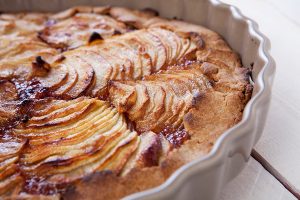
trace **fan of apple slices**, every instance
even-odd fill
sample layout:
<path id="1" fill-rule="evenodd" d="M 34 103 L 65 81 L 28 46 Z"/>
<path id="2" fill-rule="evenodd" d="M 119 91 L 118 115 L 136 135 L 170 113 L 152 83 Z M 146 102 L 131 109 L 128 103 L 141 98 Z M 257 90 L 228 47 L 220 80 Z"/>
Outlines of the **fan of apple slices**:
<path id="1" fill-rule="evenodd" d="M 181 124 L 184 116 L 195 103 L 199 97 L 212 87 L 210 80 L 204 75 L 201 69 L 201 65 L 193 64 L 193 67 L 183 70 L 166 70 L 156 74 L 145 76 L 143 80 L 131 81 L 114 81 L 110 83 L 109 90 L 109 96 L 112 103 L 118 110 L 120 112 L 124 112 L 128 114 L 129 119 L 136 123 L 136 129 L 141 132 L 148 131 L 161 132 L 166 127 L 178 128 Z"/>
<path id="2" fill-rule="evenodd" d="M 20 191 L 21 187 L 23 183 L 23 178 L 20 173 L 18 166 L 19 154 L 24 145 L 26 141 L 26 140 L 22 139 L 18 139 L 7 136 L 8 137 L 2 137 L 0 140 L 0 148 L 1 146 L 0 155 L 0 196 L 2 197 L 9 196 L 15 192 Z"/>
<path id="3" fill-rule="evenodd" d="M 116 34 L 121 34 L 127 32 L 126 25 L 108 16 L 104 15 L 100 15 L 93 13 L 78 13 L 73 16 L 68 18 L 62 19 L 58 19 L 53 17 L 49 21 L 49 25 L 44 29 L 40 32 L 39 37 L 55 48 L 65 49 L 73 49 L 86 44 L 88 42 L 90 35 L 94 32 L 98 33 L 104 39 Z"/>
<path id="4" fill-rule="evenodd" d="M 20 162 L 20 169 L 29 179 L 36 176 L 42 177 L 45 182 L 50 184 L 63 183 L 70 183 L 96 171 L 103 171 L 107 170 L 124 174 L 134 167 L 140 167 L 158 164 L 161 155 L 164 154 L 162 144 L 166 150 L 167 143 L 153 132 L 144 133 L 139 136 L 135 131 L 130 129 L 123 114 L 121 114 L 107 102 L 91 98 L 82 97 L 69 101 L 46 99 L 48 100 L 42 100 L 36 104 L 31 118 L 25 123 L 18 125 L 12 132 L 14 136 L 28 138 L 29 141 L 24 150 Z M 155 163 L 151 163 L 145 158 L 148 148 L 152 148 L 153 159 Z M 141 138 L 144 138 L 145 142 L 141 142 Z"/>
<path id="5" fill-rule="evenodd" d="M 185 57 L 189 56 L 199 48 L 196 43 L 186 36 L 180 35 L 166 29 L 160 28 L 149 28 L 135 31 L 104 40 L 97 40 L 86 46 L 80 47 L 74 50 L 65 52 L 60 60 L 55 63 L 52 68 L 54 72 L 48 76 L 40 77 L 43 87 L 48 88 L 54 96 L 68 99 L 77 97 L 83 94 L 101 98 L 107 94 L 107 86 L 109 81 L 114 80 L 136 80 L 141 79 L 146 76 L 163 69 L 170 65 L 183 62 Z M 58 78 L 55 87 L 47 85 L 48 81 L 42 81 L 45 79 L 51 79 L 47 77 L 65 77 L 65 79 Z M 66 73 L 66 77 L 61 75 Z"/>

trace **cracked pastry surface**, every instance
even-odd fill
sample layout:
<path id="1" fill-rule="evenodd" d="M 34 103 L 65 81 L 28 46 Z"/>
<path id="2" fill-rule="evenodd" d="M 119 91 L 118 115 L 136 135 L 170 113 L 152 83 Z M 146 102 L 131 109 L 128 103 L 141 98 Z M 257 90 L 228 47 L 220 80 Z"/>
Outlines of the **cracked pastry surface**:
<path id="1" fill-rule="evenodd" d="M 141 11 L 118 7 L 97 7 L 79 6 L 57 13 L 8 13 L 0 14 L 0 186 L 0 199 L 115 199 L 162 184 L 176 169 L 200 156 L 204 156 L 209 152 L 217 138 L 226 130 L 240 121 L 244 108 L 252 93 L 252 87 L 249 81 L 250 70 L 242 66 L 239 57 L 218 34 L 201 26 L 178 20 L 172 20 L 159 17 L 157 12 L 148 9 Z"/>

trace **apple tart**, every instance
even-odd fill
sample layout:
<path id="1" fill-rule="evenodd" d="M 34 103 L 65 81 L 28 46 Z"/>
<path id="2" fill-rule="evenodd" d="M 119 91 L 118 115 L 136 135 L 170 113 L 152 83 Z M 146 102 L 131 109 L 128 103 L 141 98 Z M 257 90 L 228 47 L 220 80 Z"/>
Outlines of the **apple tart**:
<path id="1" fill-rule="evenodd" d="M 251 72 L 248 68 L 242 67 L 239 57 L 218 34 L 206 28 L 179 20 L 161 18 L 156 11 L 150 9 L 134 10 L 118 7 L 81 7 L 72 8 L 58 13 L 0 13 L 0 182 L 0 199 L 117 199 L 161 184 L 177 169 L 184 164 L 207 154 L 218 137 L 226 130 L 240 121 L 245 105 L 250 98 L 252 89 L 249 79 Z"/>

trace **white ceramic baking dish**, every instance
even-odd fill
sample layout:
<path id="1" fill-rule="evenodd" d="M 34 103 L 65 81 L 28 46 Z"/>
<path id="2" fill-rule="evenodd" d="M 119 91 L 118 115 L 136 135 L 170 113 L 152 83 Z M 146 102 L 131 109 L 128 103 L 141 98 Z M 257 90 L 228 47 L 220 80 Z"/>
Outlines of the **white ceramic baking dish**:
<path id="1" fill-rule="evenodd" d="M 271 86 L 275 69 L 275 64 L 272 58 L 269 54 L 270 45 L 268 39 L 259 32 L 257 24 L 251 20 L 242 15 L 236 7 L 224 4 L 216 0 L 141 0 L 50 0 L 0 0 L 0 11 L 55 11 L 62 10 L 77 5 L 111 5 L 124 6 L 138 9 L 145 8 L 152 8 L 158 11 L 161 16 L 170 18 L 175 17 L 194 23 L 203 25 L 217 32 L 223 36 L 233 49 L 239 53 L 245 67 L 253 67 L 253 72 L 254 90 L 252 98 L 247 105 L 244 111 L 242 121 L 224 133 L 217 141 L 209 154 L 185 165 L 178 169 L 165 183 L 158 187 L 128 196 L 124 199 L 130 200 L 137 199 L 176 199 L 180 200 L 201 199 L 206 200 L 217 199 L 220 192 L 224 185 L 236 176 L 243 168 L 247 162 L 250 156 L 251 150 L 262 134 L 269 105 L 270 100 Z"/>

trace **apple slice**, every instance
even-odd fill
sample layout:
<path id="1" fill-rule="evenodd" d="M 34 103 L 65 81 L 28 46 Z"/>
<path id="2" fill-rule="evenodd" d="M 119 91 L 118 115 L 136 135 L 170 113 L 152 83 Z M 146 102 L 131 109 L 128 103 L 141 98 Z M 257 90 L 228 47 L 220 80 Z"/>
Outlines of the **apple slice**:
<path id="1" fill-rule="evenodd" d="M 1 26 L 2 27 L 0 33 L 1 35 L 20 36 L 24 36 L 28 37 L 35 38 L 35 33 L 42 30 L 46 21 L 48 17 L 48 13 L 27 13 L 21 12 L 23 13 L 6 13 L 1 14 L 0 18 Z"/>
<path id="2" fill-rule="evenodd" d="M 122 177 L 129 173 L 132 169 L 147 167 L 155 166 L 159 164 L 162 148 L 160 137 L 156 134 L 154 132 L 148 131 L 149 132 L 145 132 L 140 135 L 140 142 L 138 147 L 134 153 L 129 160 L 128 160 L 121 173 Z"/>
<path id="3" fill-rule="evenodd" d="M 51 63 L 53 60 L 54 56 L 58 54 L 58 51 L 55 49 L 50 47 L 46 44 L 37 40 L 24 37 L 23 37 L 1 36 L 0 53 L 0 62 L 7 62 L 5 63 L 14 62 L 21 62 L 27 61 L 31 62 L 35 60 L 35 59 L 38 55 L 42 57 L 47 61 L 45 62 Z"/>
<path id="4" fill-rule="evenodd" d="M 181 37 L 180 41 L 181 43 L 181 48 L 180 48 L 177 56 L 177 60 L 181 60 L 184 56 L 190 53 L 196 49 L 196 46 L 194 45 L 193 44 L 189 38 Z"/>
<path id="5" fill-rule="evenodd" d="M 25 139 L 9 138 L 4 138 L 4 137 L 0 139 L 0 144 L 1 148 L 0 157 L 0 197 L 3 198 L 7 195 L 10 196 L 9 194 L 13 192 L 14 190 L 21 189 L 18 187 L 21 187 L 24 182 L 24 181 L 19 171 L 18 163 L 20 151 L 22 150 L 26 141 Z"/>
<path id="6" fill-rule="evenodd" d="M 132 106 L 128 106 L 126 105 L 120 108 L 118 107 L 119 103 L 115 100 L 123 98 L 118 95 L 122 94 L 117 90 L 113 88 L 109 90 L 109 94 L 110 96 L 114 96 L 115 101 L 113 101 L 113 105 L 117 107 L 118 109 L 123 111 L 128 112 L 130 120 L 134 121 L 138 119 L 144 115 L 146 111 L 146 107 L 148 106 L 149 102 L 149 95 L 146 86 L 145 86 L 141 84 L 136 84 L 135 82 L 131 81 L 123 81 L 119 88 L 117 89 L 123 90 L 123 88 L 126 88 L 126 85 L 133 86 L 135 91 L 134 90 L 136 98 L 137 97 L 135 102 Z M 122 108 L 127 108 L 123 110 L 122 109 Z"/>
<path id="7" fill-rule="evenodd" d="M 30 146 L 45 145 L 46 141 L 50 141 L 48 143 L 49 145 L 53 144 L 55 145 L 59 140 L 62 145 L 69 144 L 78 138 L 81 139 L 85 139 L 94 133 L 90 131 L 88 132 L 83 132 L 89 128 L 94 130 L 93 123 L 98 123 L 100 119 L 104 123 L 101 125 L 105 125 L 105 121 L 103 121 L 103 116 L 107 116 L 111 120 L 115 120 L 116 116 L 115 115 L 116 113 L 109 110 L 105 108 L 107 106 L 101 106 L 101 109 L 98 109 L 99 103 L 97 102 L 86 116 L 85 118 L 76 121 L 67 125 L 62 125 L 51 129 L 47 128 L 43 128 L 44 132 L 42 132 L 38 129 L 26 129 L 27 133 L 30 130 L 35 132 L 35 136 L 31 136 L 31 140 L 29 142 Z M 108 127 L 110 126 L 105 126 Z"/>
<path id="8" fill-rule="evenodd" d="M 143 41 L 145 50 L 149 55 L 151 59 L 153 68 L 152 72 L 156 72 L 158 71 L 165 66 L 167 57 L 167 54 L 166 49 L 164 45 L 160 39 L 156 36 L 147 31 L 146 31 L 142 34 L 138 34 L 137 37 L 141 40 L 139 41 Z"/>
<path id="9" fill-rule="evenodd" d="M 21 125 L 14 129 L 14 134 L 32 139 L 28 143 L 38 144 L 38 142 L 42 142 L 48 139 L 54 141 L 59 139 L 65 136 L 62 134 L 68 134 L 73 132 L 71 131 L 77 128 L 81 130 L 89 123 L 87 122 L 93 122 L 94 119 L 98 119 L 94 117 L 98 115 L 100 116 L 104 115 L 109 113 L 105 109 L 109 106 L 98 101 L 93 100 L 91 107 L 87 111 L 81 118 L 69 118 L 69 121 L 66 123 L 54 126 L 49 126 L 29 127 L 25 125 Z M 63 103 L 62 104 L 60 100 L 60 105 L 64 105 L 65 108 L 79 101 L 71 100 L 73 101 L 67 101 L 67 103 Z M 54 105 L 46 109 L 51 111 L 49 112 L 53 112 L 56 110 L 60 110 L 61 108 L 52 109 L 51 107 L 57 107 Z M 81 102 L 85 102 L 84 98 L 78 98 Z M 33 113 L 34 116 L 39 116 L 41 115 L 36 115 Z M 47 113 L 43 114 L 47 116 Z M 30 123 L 30 121 L 26 123 Z M 66 104 L 69 103 L 71 104 Z"/>
<path id="10" fill-rule="evenodd" d="M 22 149 L 26 141 L 25 139 L 21 139 L 12 137 L 2 137 L 0 140 L 0 142 L 2 150 L 0 153 L 0 162 L 2 162 L 8 159 L 8 158 L 17 157 Z M 12 163 L 14 162 L 7 161 L 6 164 Z M 0 165 L 2 167 L 5 165 Z"/>
<path id="11" fill-rule="evenodd" d="M 166 139 L 163 135 L 154 133 L 155 132 L 150 131 L 146 132 L 145 132 L 140 135 L 140 142 L 138 147 L 134 153 L 129 160 L 128 160 L 121 173 L 122 176 L 124 176 L 134 169 L 140 169 L 142 168 L 156 166 L 163 162 L 166 156 L 171 150 L 172 148 L 170 142 L 166 140 Z"/>
<path id="12" fill-rule="evenodd" d="M 72 104 L 63 108 L 55 110 L 42 116 L 33 117 L 27 122 L 26 126 L 28 127 L 47 126 L 51 124 L 64 123 L 64 120 L 68 120 L 71 115 L 74 117 L 79 115 L 79 113 L 81 114 L 90 107 L 93 102 L 93 100 L 88 100 L 84 101 L 81 101 L 74 104 Z M 78 111 L 78 115 L 77 113 Z"/>
<path id="13" fill-rule="evenodd" d="M 170 65 L 174 63 L 175 59 L 177 59 L 179 52 L 181 48 L 181 42 L 179 37 L 174 33 L 165 29 L 157 28 L 151 28 L 147 30 L 153 34 L 160 38 L 164 45 L 167 50 L 167 64 Z"/>
<path id="14" fill-rule="evenodd" d="M 147 107 L 143 108 L 146 110 L 144 115 L 142 118 L 135 121 L 136 125 L 136 129 L 141 132 L 148 131 L 153 129 L 152 125 L 157 121 L 164 112 L 165 110 L 165 101 L 166 93 L 162 87 L 158 85 L 154 82 L 144 81 L 139 81 L 138 84 L 140 84 L 144 85 L 147 89 L 149 96 L 151 99 Z"/>
<path id="15" fill-rule="evenodd" d="M 77 72 L 74 67 L 73 67 L 69 64 L 60 64 L 59 67 L 63 67 L 67 69 L 68 73 L 68 75 L 64 84 L 61 85 L 61 87 L 57 87 L 57 88 L 54 92 L 53 90 L 53 95 L 59 97 L 66 93 L 67 92 L 76 84 L 78 80 L 78 76 Z M 52 78 L 52 76 L 50 74 L 48 77 Z"/>
<path id="16" fill-rule="evenodd" d="M 83 59 L 88 63 L 92 66 L 95 73 L 95 82 L 90 92 L 92 96 L 96 97 L 99 93 L 104 88 L 106 87 L 112 73 L 112 68 L 111 64 L 104 59 L 101 55 L 93 51 L 87 51 L 89 52 L 85 52 L 85 56 L 81 58 Z"/>
<path id="17" fill-rule="evenodd" d="M 27 177 L 38 176 L 46 177 L 45 184 L 68 183 L 75 181 L 93 172 L 105 170 L 111 170 L 120 173 L 127 161 L 136 150 L 140 141 L 136 132 L 129 130 L 124 116 L 106 102 L 95 99 L 83 98 L 68 101 L 54 100 L 44 100 L 36 103 L 47 103 L 50 105 L 42 106 L 35 106 L 38 111 L 33 112 L 33 115 L 29 121 L 20 125 L 12 130 L 11 134 L 25 136 L 31 139 L 23 152 L 20 162 L 20 167 L 22 171 Z M 62 123 L 53 123 L 57 121 Z M 85 109 L 87 105 L 89 108 Z"/>
<path id="18" fill-rule="evenodd" d="M 85 141 L 94 140 L 90 142 L 96 142 L 96 139 L 99 139 L 99 143 L 102 136 L 90 138 L 101 129 L 101 131 L 108 130 L 112 127 L 107 124 L 112 124 L 119 120 L 122 120 L 115 110 L 110 112 L 104 112 L 100 113 L 100 116 L 95 116 L 91 119 L 93 122 L 88 122 L 84 125 L 74 128 L 72 132 L 60 131 L 60 133 L 54 135 L 56 136 L 48 135 L 51 137 L 42 137 L 43 140 L 34 138 L 35 139 L 29 142 L 30 146 L 35 148 L 40 148 L 43 153 L 45 151 L 54 155 L 56 151 L 61 152 L 65 150 L 68 151 L 68 147 L 72 145 L 76 145 L 80 141 Z M 51 148 L 51 152 L 44 148 L 44 146 Z M 99 126 L 93 126 L 93 123 L 99 124 Z M 37 151 L 35 153 L 43 155 L 42 153 Z M 95 109 L 94 113 L 98 113 Z M 57 142 L 61 143 L 57 146 Z M 104 113 L 106 115 L 104 118 Z"/>
<path id="19" fill-rule="evenodd" d="M 118 48 L 123 48 L 123 47 L 120 43 L 116 44 L 119 47 L 117 48 L 109 42 L 100 42 L 102 43 L 97 43 L 93 45 L 86 48 L 81 48 L 77 53 L 78 55 L 83 54 L 79 52 L 85 51 L 88 55 L 90 51 L 94 53 L 92 54 L 96 54 L 102 58 L 102 62 L 106 63 L 104 64 L 106 65 L 110 65 L 111 67 L 111 72 L 109 77 L 108 78 L 109 80 L 113 80 L 117 79 L 121 80 L 125 78 L 127 76 L 126 72 L 127 74 L 133 71 L 131 68 L 133 68 L 132 63 L 128 58 L 124 56 L 122 52 L 118 54 Z"/>
<path id="20" fill-rule="evenodd" d="M 131 120 L 134 121 L 140 118 L 144 115 L 146 110 L 145 108 L 148 106 L 150 97 L 145 85 L 140 84 L 135 84 L 132 82 L 128 81 L 125 83 L 135 87 L 135 91 L 137 95 L 137 98 L 135 104 L 128 110 L 127 111 Z"/>
<path id="21" fill-rule="evenodd" d="M 0 40 L 2 41 L 0 45 L 0 77 L 10 79 L 15 78 L 25 80 L 30 80 L 34 77 L 46 74 L 42 67 L 34 67 L 33 62 L 35 62 L 37 57 L 42 58 L 44 62 L 48 63 L 52 63 L 55 57 L 58 53 L 58 51 L 52 48 L 41 42 L 35 40 L 22 37 L 15 37 L 1 36 Z"/>
<path id="22" fill-rule="evenodd" d="M 113 40 L 103 44 L 100 49 L 106 50 L 107 53 L 114 56 L 119 58 L 120 59 L 116 60 L 114 65 L 113 66 L 114 68 L 118 66 L 119 66 L 118 76 L 117 76 L 110 80 L 125 80 L 124 74 L 122 79 L 121 73 L 122 73 L 120 66 L 124 66 L 124 70 L 123 72 L 128 72 L 132 71 L 133 72 L 132 77 L 126 77 L 128 80 L 133 79 L 137 79 L 141 78 L 143 74 L 142 67 L 141 59 L 139 54 L 133 51 L 133 49 L 122 43 L 117 41 Z M 126 61 L 130 61 L 130 66 L 126 65 Z M 130 70 L 129 67 L 132 67 L 133 70 Z M 127 76 L 131 74 L 126 74 Z"/>
<path id="23" fill-rule="evenodd" d="M 211 87 L 211 84 L 209 80 L 206 76 L 204 76 L 200 70 L 192 70 L 190 71 L 185 70 L 179 71 L 175 72 L 175 71 L 169 73 L 171 74 L 176 73 L 177 78 L 181 78 L 186 79 L 187 84 L 189 84 L 190 88 L 193 90 L 197 89 L 198 90 L 206 90 L 206 89 Z"/>
<path id="24" fill-rule="evenodd" d="M 117 82 L 111 82 L 109 86 L 110 100 L 111 103 L 117 108 L 119 112 L 124 112 L 130 109 L 135 103 L 137 99 L 137 94 L 134 87 L 129 85 L 124 84 Z"/>
<path id="25" fill-rule="evenodd" d="M 89 86 L 92 82 L 94 74 L 94 71 L 92 67 L 82 59 L 81 58 L 81 57 L 75 54 L 71 56 L 69 56 L 65 59 L 69 61 L 64 64 L 69 65 L 75 69 L 78 75 L 78 79 L 76 83 L 70 90 L 63 94 L 66 95 L 68 97 L 75 98 L 84 93 Z"/>
<path id="26" fill-rule="evenodd" d="M 188 73 L 184 73 L 174 72 L 170 71 L 169 74 L 165 73 L 161 74 L 160 78 L 165 78 L 166 83 L 168 79 L 169 80 L 176 81 L 178 80 L 178 82 L 183 82 L 188 89 L 189 90 L 185 90 L 191 93 L 189 94 L 193 94 L 193 93 L 198 91 L 201 86 L 197 82 L 195 77 L 193 77 L 193 74 Z"/>
<path id="27" fill-rule="evenodd" d="M 115 151 L 110 152 L 108 157 L 107 155 L 105 161 L 101 163 L 101 165 L 97 167 L 97 171 L 101 171 L 103 170 L 110 169 L 114 171 L 118 174 L 121 173 L 122 170 L 124 166 L 128 160 L 136 150 L 137 149 L 140 142 L 140 138 L 138 137 L 136 132 L 131 132 L 130 134 L 128 130 L 128 137 L 122 140 L 118 145 Z"/>
<path id="28" fill-rule="evenodd" d="M 111 72 L 109 77 L 108 78 L 109 80 L 113 80 L 117 78 L 119 71 L 120 64 L 122 64 L 126 66 L 132 66 L 127 64 L 129 62 L 120 59 L 120 57 L 115 55 L 112 55 L 109 48 L 101 48 L 101 45 L 97 46 L 96 45 L 85 49 L 84 50 L 88 55 L 91 52 L 98 55 L 103 59 L 101 63 L 98 64 L 100 64 L 104 63 L 106 66 L 109 65 L 111 69 Z M 80 49 L 81 52 L 83 49 Z M 130 70 L 131 69 L 127 70 L 130 71 Z"/>
<path id="29" fill-rule="evenodd" d="M 62 65 L 58 66 L 51 67 L 50 71 L 44 76 L 39 76 L 35 78 L 41 83 L 42 87 L 46 88 L 50 91 L 56 90 L 58 88 L 64 85 L 67 81 L 69 74 L 68 69 L 64 66 L 60 66 Z"/>
<path id="30" fill-rule="evenodd" d="M 164 112 L 158 117 L 156 122 L 154 122 L 152 126 L 153 126 L 152 130 L 155 132 L 159 132 L 161 130 L 166 126 L 168 126 L 169 125 L 164 123 L 168 120 L 166 119 L 168 119 L 175 115 L 174 112 L 178 106 L 177 105 L 178 103 L 175 95 L 172 88 L 168 85 L 161 82 L 156 82 L 156 84 L 160 86 L 164 89 L 166 96 L 164 103 Z"/>
<path id="31" fill-rule="evenodd" d="M 78 13 L 71 17 L 61 20 L 56 23 L 51 24 L 41 31 L 39 37 L 55 48 L 69 49 L 73 49 L 88 43 L 90 36 L 94 33 L 99 33 L 103 39 L 113 36 L 118 31 L 121 35 L 127 31 L 125 24 L 121 22 L 116 20 L 109 16 L 91 13 Z"/>
<path id="32" fill-rule="evenodd" d="M 137 79 L 147 75 L 150 75 L 152 71 L 152 65 L 151 58 L 145 48 L 145 42 L 139 39 L 137 34 L 129 34 L 122 36 L 121 40 L 116 40 L 121 43 L 128 48 L 129 48 L 128 53 L 126 51 L 127 56 L 133 61 L 134 68 L 137 72 L 141 70 L 141 75 L 139 76 L 135 76 L 132 78 Z"/>

